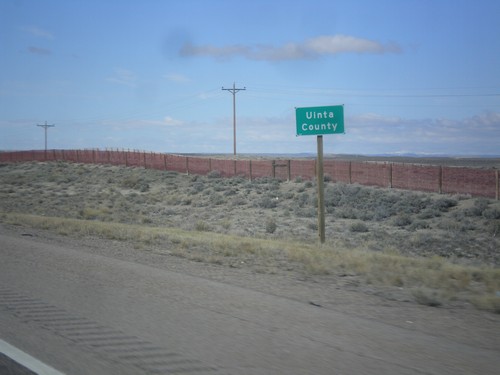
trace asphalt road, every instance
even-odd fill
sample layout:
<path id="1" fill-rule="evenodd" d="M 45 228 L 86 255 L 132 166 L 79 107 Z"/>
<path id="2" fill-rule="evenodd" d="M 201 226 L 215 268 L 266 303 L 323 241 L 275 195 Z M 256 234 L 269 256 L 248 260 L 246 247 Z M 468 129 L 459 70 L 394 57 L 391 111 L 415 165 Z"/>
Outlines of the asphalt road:
<path id="1" fill-rule="evenodd" d="M 34 238 L 0 234 L 0 338 L 59 371 L 68 374 L 200 374 L 254 375 L 285 374 L 454 374 L 497 374 L 500 367 L 500 353 L 495 350 L 468 345 L 435 335 L 430 335 L 316 306 L 239 287 L 132 262 L 97 255 L 64 246 L 40 243 Z"/>

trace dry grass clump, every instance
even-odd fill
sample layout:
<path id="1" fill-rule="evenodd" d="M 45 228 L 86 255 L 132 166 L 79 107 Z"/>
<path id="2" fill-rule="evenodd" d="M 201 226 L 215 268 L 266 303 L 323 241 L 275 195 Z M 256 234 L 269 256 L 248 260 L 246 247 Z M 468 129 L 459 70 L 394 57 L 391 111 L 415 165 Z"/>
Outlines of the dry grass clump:
<path id="1" fill-rule="evenodd" d="M 215 172 L 207 176 L 188 176 L 178 173 L 132 168 L 62 163 L 24 163 L 1 166 L 0 171 L 0 221 L 33 226 L 72 236 L 94 236 L 133 243 L 138 250 L 148 248 L 193 260 L 237 267 L 251 267 L 258 272 L 276 272 L 286 270 L 319 276 L 351 275 L 364 284 L 393 286 L 411 291 L 412 298 L 420 303 L 437 306 L 456 300 L 467 300 L 481 308 L 497 311 L 500 271 L 500 202 L 488 199 L 410 192 L 327 182 L 325 190 L 327 243 L 323 246 L 317 245 L 316 183 L 298 178 L 288 183 L 268 178 L 249 181 L 243 178 L 222 178 Z"/>

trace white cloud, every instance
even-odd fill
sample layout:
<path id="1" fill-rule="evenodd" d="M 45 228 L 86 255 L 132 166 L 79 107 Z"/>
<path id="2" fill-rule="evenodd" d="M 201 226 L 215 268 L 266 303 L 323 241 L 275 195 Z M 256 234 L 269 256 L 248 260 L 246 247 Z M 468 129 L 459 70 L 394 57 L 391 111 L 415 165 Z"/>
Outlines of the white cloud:
<path id="1" fill-rule="evenodd" d="M 169 126 L 180 126 L 184 125 L 184 122 L 180 120 L 172 118 L 173 117 L 167 116 L 163 118 L 163 124 Z"/>
<path id="2" fill-rule="evenodd" d="M 346 118 L 346 141 L 358 148 L 363 144 L 366 152 L 386 153 L 404 149 L 416 153 L 469 154 L 499 154 L 498 143 L 500 136 L 500 113 L 490 112 L 458 120 L 445 118 L 431 119 L 408 119 L 371 114 L 365 114 Z"/>
<path id="3" fill-rule="evenodd" d="M 36 55 L 45 56 L 51 55 L 51 50 L 44 48 L 32 46 L 28 47 L 28 52 L 29 52 Z"/>
<path id="4" fill-rule="evenodd" d="M 374 53 L 378 54 L 385 53 L 397 53 L 402 51 L 401 47 L 395 43 L 384 44 L 372 40 L 343 35 L 325 35 L 308 39 L 302 42 L 297 43 L 291 42 L 280 46 L 264 45 L 260 44 L 256 45 L 232 45 L 219 47 L 211 45 L 196 45 L 186 42 L 180 50 L 180 55 L 185 57 L 202 56 L 213 57 L 217 59 L 228 59 L 234 57 L 243 57 L 252 60 L 280 61 L 289 60 L 312 59 L 344 53 Z"/>
<path id="5" fill-rule="evenodd" d="M 397 52 L 401 52 L 401 48 L 396 43 L 391 43 L 384 45 L 378 42 L 366 39 L 357 38 L 352 36 L 340 35 L 336 35 L 332 36 L 321 36 L 307 40 L 304 44 L 307 50 L 314 54 L 323 55 L 343 53 L 351 52 L 354 53 L 385 53 L 389 52 L 393 53 Z"/>
<path id="6" fill-rule="evenodd" d="M 111 77 L 106 78 L 106 81 L 119 84 L 121 85 L 125 85 L 131 87 L 136 87 L 137 78 L 133 72 L 127 69 L 121 68 L 116 68 L 113 76 Z"/>
<path id="7" fill-rule="evenodd" d="M 53 33 L 43 29 L 36 26 L 27 26 L 22 28 L 22 30 L 28 33 L 33 36 L 41 38 L 50 39 L 50 40 L 54 39 L 54 37 Z"/>
<path id="8" fill-rule="evenodd" d="M 102 125 L 108 126 L 115 130 L 149 129 L 158 128 L 177 127 L 182 126 L 186 123 L 183 121 L 166 115 L 163 119 L 130 119 L 119 121 L 121 120 L 114 120 L 110 121 L 106 120 L 102 122 Z"/>
<path id="9" fill-rule="evenodd" d="M 419 118 L 415 119 L 371 113 L 345 116 L 345 135 L 325 135 L 324 140 L 324 153 L 375 154 L 394 154 L 403 152 L 425 154 L 476 155 L 500 155 L 498 144 L 500 137 L 500 112 L 486 112 L 460 119 L 443 118 L 435 119 Z M 149 118 L 115 120 L 98 122 L 93 121 L 87 126 L 65 125 L 66 130 L 56 127 L 61 134 L 65 132 L 69 138 L 64 142 L 64 148 L 79 147 L 94 147 L 102 144 L 107 137 L 120 137 L 115 143 L 101 146 L 126 147 L 153 151 L 172 152 L 232 152 L 233 143 L 232 134 L 232 116 L 195 121 L 177 118 L 167 112 L 165 115 Z M 316 137 L 295 137 L 295 119 L 292 113 L 277 117 L 239 116 L 237 122 L 237 153 L 316 153 Z M 41 132 L 32 131 L 33 137 L 30 144 L 19 143 L 27 132 L 40 120 L 34 119 L 25 119 L 18 122 L 4 120 L 0 122 L 0 127 L 6 136 L 0 139 L 0 149 L 40 147 Z M 81 139 L 76 145 L 72 136 L 76 131 Z"/>
<path id="10" fill-rule="evenodd" d="M 478 115 L 474 116 L 464 121 L 464 125 L 469 126 L 467 127 L 473 128 L 484 129 L 482 130 L 488 129 L 495 130 L 500 133 L 500 112 L 497 113 L 493 112 L 488 112 Z"/>
<path id="11" fill-rule="evenodd" d="M 181 74 L 175 73 L 168 73 L 170 74 L 165 74 L 163 77 L 172 82 L 179 83 L 186 83 L 190 82 L 190 79 L 187 77 Z"/>

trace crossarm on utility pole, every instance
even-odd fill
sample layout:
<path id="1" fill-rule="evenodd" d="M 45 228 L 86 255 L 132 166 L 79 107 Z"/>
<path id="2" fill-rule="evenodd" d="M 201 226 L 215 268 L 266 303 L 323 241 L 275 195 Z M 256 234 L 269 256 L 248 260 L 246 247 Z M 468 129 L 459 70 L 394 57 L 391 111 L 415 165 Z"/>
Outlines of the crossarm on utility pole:
<path id="1" fill-rule="evenodd" d="M 37 126 L 42 127 L 44 128 L 45 132 L 45 153 L 47 150 L 47 129 L 50 127 L 55 127 L 55 124 L 48 125 L 46 120 L 45 123 L 46 124 L 37 124 Z"/>

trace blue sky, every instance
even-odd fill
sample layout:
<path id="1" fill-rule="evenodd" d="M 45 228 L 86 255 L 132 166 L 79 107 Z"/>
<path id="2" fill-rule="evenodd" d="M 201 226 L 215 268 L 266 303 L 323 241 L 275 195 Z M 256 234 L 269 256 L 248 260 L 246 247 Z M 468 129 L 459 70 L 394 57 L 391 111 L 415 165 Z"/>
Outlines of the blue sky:
<path id="1" fill-rule="evenodd" d="M 295 108 L 344 104 L 345 134 L 324 136 L 325 153 L 373 154 L 409 152 L 427 154 L 500 155 L 500 2 L 496 0 L 348 0 L 269 1 L 183 0 L 0 0 L 0 150 L 43 149 L 44 131 L 36 124 L 56 124 L 48 132 L 48 147 L 59 149 L 88 148 L 122 148 L 164 152 L 233 153 L 232 94 L 220 88 L 247 87 L 236 94 L 237 136 L 237 153 L 299 153 L 316 151 L 315 136 L 295 136 Z"/>

